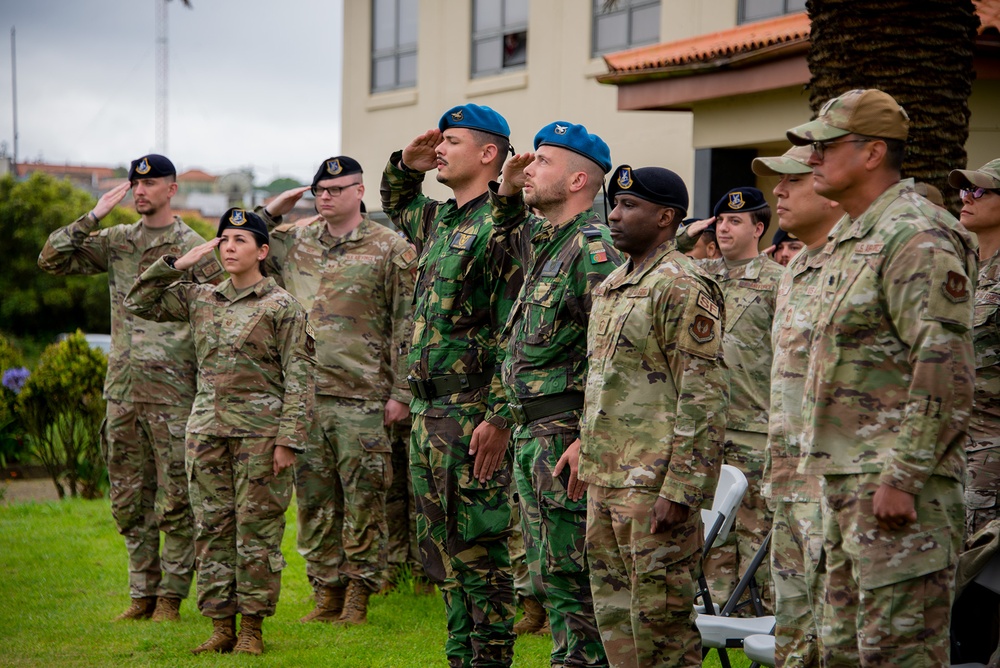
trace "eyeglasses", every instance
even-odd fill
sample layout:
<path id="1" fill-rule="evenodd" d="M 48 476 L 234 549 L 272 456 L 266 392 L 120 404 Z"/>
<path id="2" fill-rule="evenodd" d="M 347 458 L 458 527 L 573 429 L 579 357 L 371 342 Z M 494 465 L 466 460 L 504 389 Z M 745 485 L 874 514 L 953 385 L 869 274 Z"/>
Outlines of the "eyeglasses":
<path id="1" fill-rule="evenodd" d="M 345 189 L 363 184 L 357 182 L 341 186 L 326 187 L 316 186 L 311 187 L 311 193 L 317 198 L 325 194 L 326 194 L 332 197 L 339 197 Z"/>
<path id="2" fill-rule="evenodd" d="M 874 141 L 874 139 L 867 138 L 865 139 L 851 139 L 835 141 L 815 141 L 810 144 L 813 151 L 820 160 L 824 160 L 826 149 L 830 146 L 848 143 L 868 143 Z"/>
<path id="3" fill-rule="evenodd" d="M 989 189 L 981 187 L 978 187 L 974 189 L 960 189 L 960 197 L 963 199 L 970 196 L 973 200 L 977 200 L 981 198 L 988 192 L 996 194 L 999 192 L 994 189 Z"/>

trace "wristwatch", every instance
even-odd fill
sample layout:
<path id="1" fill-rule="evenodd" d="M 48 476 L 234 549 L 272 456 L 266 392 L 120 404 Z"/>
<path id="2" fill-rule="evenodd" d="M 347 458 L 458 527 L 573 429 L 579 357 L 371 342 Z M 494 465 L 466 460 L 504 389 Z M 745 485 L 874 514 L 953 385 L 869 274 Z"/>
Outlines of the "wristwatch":
<path id="1" fill-rule="evenodd" d="M 510 428 L 510 421 L 502 416 L 498 414 L 494 414 L 485 420 L 487 422 L 501 430 L 506 430 Z"/>

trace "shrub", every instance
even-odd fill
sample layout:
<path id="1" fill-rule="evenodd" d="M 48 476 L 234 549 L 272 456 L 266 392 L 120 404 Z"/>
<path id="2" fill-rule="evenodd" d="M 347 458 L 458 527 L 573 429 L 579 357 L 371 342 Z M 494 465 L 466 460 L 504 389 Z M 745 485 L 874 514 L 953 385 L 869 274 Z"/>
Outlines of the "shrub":
<path id="1" fill-rule="evenodd" d="M 0 372 L 2 379 L 0 386 L 0 469 L 4 469 L 14 463 L 18 462 L 23 451 L 23 432 L 14 410 L 16 398 L 29 373 L 23 366 L 23 358 L 19 350 L 10 343 L 7 338 L 0 334 Z"/>
<path id="2" fill-rule="evenodd" d="M 37 367 L 27 380 L 17 398 L 16 412 L 24 428 L 29 451 L 45 468 L 56 487 L 60 498 L 64 498 L 68 489 L 70 496 L 98 497 L 106 486 L 106 470 L 100 446 L 100 429 L 106 406 L 102 394 L 103 383 L 107 368 L 107 361 L 103 353 L 90 347 L 81 332 L 77 332 L 65 339 L 46 348 Z"/>

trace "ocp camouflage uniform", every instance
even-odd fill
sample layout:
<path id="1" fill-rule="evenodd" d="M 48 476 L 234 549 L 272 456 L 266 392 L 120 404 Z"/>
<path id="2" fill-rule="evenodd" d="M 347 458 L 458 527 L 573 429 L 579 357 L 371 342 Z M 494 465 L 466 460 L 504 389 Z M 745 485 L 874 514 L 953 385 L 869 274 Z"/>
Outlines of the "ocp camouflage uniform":
<path id="1" fill-rule="evenodd" d="M 969 426 L 972 441 L 968 448 L 968 469 L 965 494 L 966 512 L 966 536 L 971 537 L 992 520 L 1000 518 L 1000 253 L 996 253 L 980 267 L 976 292 L 973 339 L 975 351 L 976 373 L 974 407 Z"/>
<path id="2" fill-rule="evenodd" d="M 726 365 L 729 369 L 731 390 L 723 463 L 737 467 L 746 475 L 749 485 L 738 510 L 734 529 L 724 545 L 712 548 L 705 566 L 706 574 L 715 602 L 725 602 L 730 597 L 746 568 L 760 547 L 772 524 L 772 515 L 761 492 L 761 487 L 767 438 L 772 354 L 771 331 L 777 285 L 784 268 L 762 253 L 748 261 L 730 262 L 724 259 L 702 261 L 698 265 L 715 278 L 725 295 L 726 323 L 723 340 Z M 765 611 L 771 608 L 771 582 L 768 568 L 759 568 L 756 575 Z"/>
<path id="3" fill-rule="evenodd" d="M 195 518 L 198 559 L 198 606 L 204 616 L 219 620 L 237 615 L 273 616 L 280 591 L 281 571 L 286 565 L 280 547 L 292 485 L 291 469 L 273 474 L 273 449 L 280 444 L 298 453 L 303 451 L 312 414 L 314 383 L 315 343 L 303 308 L 270 277 L 245 290 L 237 290 L 228 279 L 217 287 L 199 285 L 181 280 L 185 277 L 162 258 L 141 275 L 124 302 L 134 315 L 158 321 L 189 322 L 194 336 L 198 365 L 198 391 L 187 424 L 187 472 Z"/>
<path id="4" fill-rule="evenodd" d="M 381 188 L 383 210 L 415 246 L 419 255 L 412 342 L 408 358 L 411 378 L 420 389 L 410 405 L 414 418 L 411 448 L 411 468 L 417 512 L 418 539 L 426 576 L 442 587 L 450 631 L 446 651 L 451 666 L 509 666 L 512 659 L 514 599 L 507 542 L 511 520 L 509 489 L 512 463 L 508 453 L 492 478 L 483 485 L 473 477 L 474 458 L 468 452 L 474 427 L 495 414 L 510 419 L 497 369 L 504 356 L 497 337 L 521 286 L 521 273 L 495 241 L 486 193 L 459 208 L 453 199 L 441 204 L 420 194 L 424 174 L 400 169 L 401 152 L 395 152 L 384 170 Z M 437 388 L 448 386 L 452 393 L 439 395 Z"/>
<path id="5" fill-rule="evenodd" d="M 857 220 L 843 219 L 827 246 L 816 306 L 817 319 L 811 347 L 803 411 L 804 434 L 799 472 L 823 476 L 825 602 L 820 637 L 825 666 L 882 666 L 949 665 L 949 627 L 957 557 L 964 533 L 963 487 L 968 421 L 972 409 L 975 359 L 972 343 L 973 289 L 977 266 L 975 241 L 949 214 L 915 194 L 912 179 L 888 187 Z M 898 531 L 880 530 L 873 513 L 872 497 L 881 483 L 914 495 L 917 519 Z"/>
<path id="6" fill-rule="evenodd" d="M 423 570 L 416 535 L 415 508 L 413 498 L 413 484 L 409 472 L 409 454 L 412 426 L 412 417 L 405 419 L 387 427 L 391 447 L 392 481 L 386 493 L 386 514 L 387 536 L 385 581 L 392 582 L 408 569 L 411 576 L 423 586 Z"/>
<path id="7" fill-rule="evenodd" d="M 504 386 L 518 424 L 514 432 L 515 456 L 514 478 L 517 485 L 527 565 L 536 595 L 547 609 L 553 639 L 552 666 L 594 666 L 608 665 L 593 611 L 593 602 L 584 551 L 586 527 L 586 500 L 573 501 L 568 497 L 569 468 L 556 478 L 552 472 L 567 447 L 578 438 L 587 366 L 587 327 L 591 309 L 591 291 L 623 261 L 611 242 L 609 230 L 592 208 L 559 225 L 527 213 L 521 194 L 503 198 L 491 187 L 492 215 L 496 222 L 496 234 L 524 271 L 524 284 L 503 333 L 507 346 L 503 369 Z"/>
<path id="8" fill-rule="evenodd" d="M 107 272 L 111 305 L 111 348 L 103 394 L 108 403 L 104 430 L 112 512 L 119 532 L 124 536 L 129 556 L 129 585 L 131 598 L 158 597 L 182 599 L 188 595 L 194 567 L 193 521 L 184 469 L 184 428 L 195 393 L 196 363 L 189 325 L 182 323 L 155 323 L 136 318 L 122 306 L 127 292 L 139 275 L 162 255 L 180 255 L 205 241 L 179 218 L 161 230 L 146 230 L 141 222 L 100 229 L 88 214 L 51 233 L 37 260 L 40 268 L 54 275 L 95 274 Z M 218 282 L 224 273 L 213 256 L 200 261 L 186 276 L 200 282 Z M 162 555 L 160 551 L 160 531 L 164 533 Z"/>
<path id="9" fill-rule="evenodd" d="M 722 357 L 723 296 L 717 285 L 677 250 L 672 240 L 658 247 L 637 268 L 627 261 L 594 290 L 588 337 L 589 366 L 581 431 L 580 479 L 588 483 L 587 553 L 595 613 L 609 662 L 613 666 L 701 666 L 701 640 L 694 624 L 694 601 L 704 536 L 699 509 L 711 506 L 721 462 L 729 386 Z M 652 505 L 660 497 L 690 508 L 687 519 L 663 533 L 649 534 Z"/>
<path id="10" fill-rule="evenodd" d="M 386 493 L 392 478 L 391 445 L 383 422 L 385 402 L 391 398 L 408 405 L 411 397 L 404 379 L 410 304 L 412 300 L 415 252 L 401 237 L 365 216 L 359 226 L 344 236 L 333 236 L 323 219 L 302 227 L 293 223 L 277 225 L 261 206 L 257 211 L 272 230 L 268 267 L 307 311 L 317 342 L 316 401 L 308 448 L 296 459 L 295 482 L 298 511 L 298 551 L 306 560 L 308 577 L 313 587 L 345 587 L 349 580 L 361 580 L 372 592 L 380 589 L 386 563 Z"/>
<path id="11" fill-rule="evenodd" d="M 821 250 L 807 250 L 792 259 L 779 281 L 772 332 L 773 360 L 770 383 L 770 413 L 763 488 L 774 514 L 770 554 L 770 566 L 774 592 L 776 666 L 819 667 L 817 620 L 822 609 L 820 578 L 817 568 L 821 561 L 823 537 L 819 477 L 797 472 L 802 436 L 802 400 L 805 393 L 805 381 L 822 264 L 826 256 Z"/>

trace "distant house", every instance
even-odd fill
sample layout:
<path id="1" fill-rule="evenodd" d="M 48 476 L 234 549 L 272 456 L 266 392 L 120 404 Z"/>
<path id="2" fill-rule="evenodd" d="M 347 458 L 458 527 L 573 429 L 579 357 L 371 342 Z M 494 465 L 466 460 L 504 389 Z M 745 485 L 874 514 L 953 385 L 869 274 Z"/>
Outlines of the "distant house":
<path id="1" fill-rule="evenodd" d="M 19 178 L 26 178 L 36 172 L 41 172 L 49 175 L 56 179 L 68 179 L 73 185 L 89 192 L 96 197 L 123 180 L 127 174 L 125 167 L 113 168 L 109 167 L 65 164 L 62 165 L 38 162 L 17 163 L 17 174 Z"/>
<path id="2" fill-rule="evenodd" d="M 215 185 L 218 177 L 198 169 L 194 169 L 183 172 L 177 176 L 178 188 L 178 194 L 197 193 L 211 193 L 215 191 Z"/>

